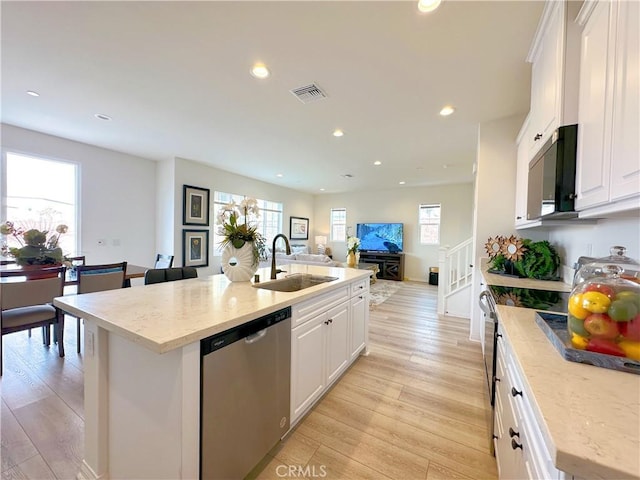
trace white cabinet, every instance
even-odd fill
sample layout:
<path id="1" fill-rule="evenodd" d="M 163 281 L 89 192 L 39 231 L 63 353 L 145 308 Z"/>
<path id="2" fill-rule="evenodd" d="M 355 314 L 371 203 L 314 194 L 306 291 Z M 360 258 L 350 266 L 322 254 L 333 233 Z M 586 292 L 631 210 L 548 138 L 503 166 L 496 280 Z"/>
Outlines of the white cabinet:
<path id="1" fill-rule="evenodd" d="M 292 359 L 291 372 L 291 423 L 302 414 L 322 393 L 326 385 L 325 376 L 325 329 L 326 313 L 325 313 L 292 330 L 291 343 L 291 355 Z"/>
<path id="2" fill-rule="evenodd" d="M 555 129 L 562 125 L 575 123 L 577 107 L 577 78 L 575 73 L 578 42 L 578 33 L 573 24 L 573 16 L 578 7 L 576 2 L 551 1 L 546 3 L 538 28 L 527 59 L 532 65 L 531 104 L 529 116 L 529 159 L 531 159 L 550 137 Z"/>
<path id="3" fill-rule="evenodd" d="M 520 228 L 532 222 L 527 219 L 528 178 L 531 146 L 533 142 L 530 133 L 529 115 L 525 120 L 517 138 L 517 156 L 516 175 L 515 224 L 516 228 Z"/>
<path id="4" fill-rule="evenodd" d="M 350 357 L 349 352 L 349 340 L 348 336 L 349 326 L 349 302 L 345 302 L 327 313 L 327 319 L 324 323 L 325 327 L 326 348 L 327 386 L 334 382 L 348 365 Z"/>
<path id="5" fill-rule="evenodd" d="M 577 190 L 576 208 L 582 217 L 595 216 L 640 207 L 640 144 L 638 140 L 640 100 L 640 65 L 639 56 L 640 2 L 586 1 L 577 20 L 583 27 L 581 35 L 581 48 L 577 174 L 576 182 Z"/>
<path id="6" fill-rule="evenodd" d="M 301 417 L 340 376 L 366 346 L 368 323 L 368 279 L 354 282 L 347 287 L 335 290 L 293 306 L 291 344 L 291 426 Z"/>
<path id="7" fill-rule="evenodd" d="M 542 433 L 534 415 L 534 402 L 515 359 L 511 352 L 500 325 L 498 326 L 497 365 L 496 376 L 497 382 L 496 391 L 494 435 L 496 457 L 500 479 L 534 480 L 539 479 L 561 479 L 572 478 L 556 468 L 543 440 Z"/>
<path id="8" fill-rule="evenodd" d="M 349 335 L 350 341 L 350 357 L 352 361 L 365 349 L 368 336 L 369 302 L 369 287 L 370 281 L 368 277 L 364 279 L 353 283 L 351 287 L 350 312 L 350 331 Z"/>

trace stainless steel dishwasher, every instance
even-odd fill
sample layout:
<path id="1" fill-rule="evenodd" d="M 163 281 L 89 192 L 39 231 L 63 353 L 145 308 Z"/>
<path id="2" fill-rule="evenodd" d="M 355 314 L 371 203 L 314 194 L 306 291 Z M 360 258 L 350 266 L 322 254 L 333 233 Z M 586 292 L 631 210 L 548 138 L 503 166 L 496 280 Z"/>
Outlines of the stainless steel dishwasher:
<path id="1" fill-rule="evenodd" d="M 290 424 L 290 369 L 291 307 L 278 311 L 201 341 L 201 413 L 200 442 L 200 479 L 232 480 L 244 478 L 280 439 L 288 431 Z"/>

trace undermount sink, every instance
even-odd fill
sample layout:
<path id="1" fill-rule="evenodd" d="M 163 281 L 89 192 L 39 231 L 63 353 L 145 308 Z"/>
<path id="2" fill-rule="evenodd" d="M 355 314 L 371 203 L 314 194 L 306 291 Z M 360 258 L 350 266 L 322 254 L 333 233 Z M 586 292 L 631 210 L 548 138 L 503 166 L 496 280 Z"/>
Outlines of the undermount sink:
<path id="1" fill-rule="evenodd" d="M 324 283 L 330 282 L 338 279 L 338 277 L 308 274 L 293 274 L 284 278 L 270 281 L 253 284 L 253 287 L 283 292 L 292 292 L 297 291 L 318 285 Z"/>

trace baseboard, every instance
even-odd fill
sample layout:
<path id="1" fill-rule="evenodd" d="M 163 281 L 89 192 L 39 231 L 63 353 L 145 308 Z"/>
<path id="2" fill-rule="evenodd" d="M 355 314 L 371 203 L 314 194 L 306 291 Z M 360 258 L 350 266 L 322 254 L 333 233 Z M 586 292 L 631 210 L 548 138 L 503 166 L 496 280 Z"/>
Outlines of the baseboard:
<path id="1" fill-rule="evenodd" d="M 88 464 L 83 460 L 81 465 L 80 470 L 76 476 L 76 480 L 104 480 L 108 479 L 108 475 L 98 476 Z"/>

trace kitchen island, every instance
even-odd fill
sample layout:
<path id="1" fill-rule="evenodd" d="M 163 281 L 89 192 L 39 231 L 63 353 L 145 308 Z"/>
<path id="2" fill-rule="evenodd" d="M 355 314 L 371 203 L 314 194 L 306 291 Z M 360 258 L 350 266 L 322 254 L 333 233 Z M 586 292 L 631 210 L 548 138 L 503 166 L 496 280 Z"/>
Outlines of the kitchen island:
<path id="1" fill-rule="evenodd" d="M 85 456 L 78 478 L 198 478 L 200 454 L 200 340 L 273 312 L 342 290 L 348 290 L 367 279 L 371 271 L 303 265 L 288 265 L 288 274 L 304 273 L 337 277 L 337 280 L 294 292 L 283 292 L 254 288 L 251 282 L 230 282 L 222 275 L 81 295 L 55 298 L 54 304 L 69 313 L 85 319 Z M 269 277 L 269 269 L 262 269 L 257 272 L 263 280 Z"/>

